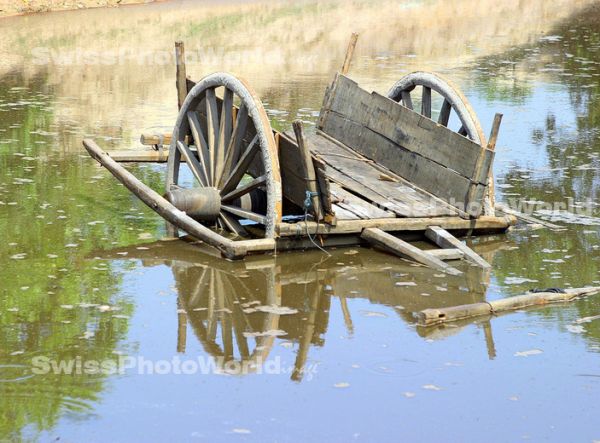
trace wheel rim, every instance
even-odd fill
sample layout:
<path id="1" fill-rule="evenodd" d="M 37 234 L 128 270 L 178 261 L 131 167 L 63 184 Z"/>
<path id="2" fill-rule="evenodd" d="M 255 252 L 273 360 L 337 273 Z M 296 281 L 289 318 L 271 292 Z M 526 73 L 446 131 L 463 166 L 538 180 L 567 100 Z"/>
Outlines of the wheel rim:
<path id="1" fill-rule="evenodd" d="M 281 181 L 276 142 L 264 107 L 254 91 L 245 81 L 227 73 L 216 73 L 203 78 L 189 92 L 180 110 L 174 130 L 169 153 L 166 186 L 167 192 L 178 192 L 186 187 L 180 183 L 180 161 L 185 160 L 194 178 L 193 192 L 202 192 L 213 199 L 211 208 L 214 220 L 199 220 L 205 224 L 220 227 L 241 237 L 248 234 L 244 226 L 251 222 L 264 225 L 264 237 L 274 237 L 276 224 L 281 221 Z M 217 96 L 222 90 L 222 99 Z"/>
<path id="2" fill-rule="evenodd" d="M 388 93 L 388 97 L 408 108 L 413 109 L 411 94 L 418 86 L 422 87 L 421 104 L 420 113 L 431 119 L 432 91 L 440 95 L 444 100 L 439 113 L 438 122 L 447 128 L 452 111 L 456 114 L 462 126 L 456 132 L 485 147 L 486 141 L 480 123 L 468 100 L 454 84 L 439 74 L 418 71 L 408 74 L 397 82 Z"/>

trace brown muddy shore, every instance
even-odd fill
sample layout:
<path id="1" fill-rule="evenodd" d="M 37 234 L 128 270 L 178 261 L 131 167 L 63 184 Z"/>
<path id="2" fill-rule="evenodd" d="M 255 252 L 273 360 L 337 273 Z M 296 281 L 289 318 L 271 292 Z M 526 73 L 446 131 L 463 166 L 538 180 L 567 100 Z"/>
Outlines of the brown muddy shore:
<path id="1" fill-rule="evenodd" d="M 102 7 L 116 7 L 128 4 L 135 4 L 152 3 L 156 0 L 62 0 L 0 0 L 0 18 L 19 15 L 68 10 L 97 8 Z"/>

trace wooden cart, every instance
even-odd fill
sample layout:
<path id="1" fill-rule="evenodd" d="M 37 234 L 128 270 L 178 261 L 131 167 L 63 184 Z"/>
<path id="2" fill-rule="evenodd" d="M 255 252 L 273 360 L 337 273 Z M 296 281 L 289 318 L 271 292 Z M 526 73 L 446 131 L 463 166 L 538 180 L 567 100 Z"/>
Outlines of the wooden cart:
<path id="1" fill-rule="evenodd" d="M 483 267 L 490 266 L 454 236 L 504 231 L 516 221 L 512 216 L 497 217 L 494 212 L 492 168 L 495 142 L 501 117 L 496 115 L 490 140 L 486 142 L 479 123 L 467 100 L 454 85 L 437 74 L 424 72 L 411 73 L 393 85 L 387 97 L 365 90 L 346 76 L 356 38 L 352 39 L 342 71 L 327 89 L 315 133 L 305 135 L 301 122 L 294 122 L 293 131 L 281 132 L 273 130 L 261 101 L 246 81 L 227 73 L 214 73 L 195 83 L 186 77 L 182 42 L 177 43 L 177 83 L 180 111 L 172 135 L 142 135 L 142 143 L 155 145 L 156 150 L 138 152 L 126 151 L 106 153 L 90 139 L 83 142 L 87 151 L 138 197 L 171 224 L 175 232 L 182 230 L 216 248 L 227 258 L 237 259 L 254 252 L 367 243 L 449 273 L 461 273 L 442 260 L 463 258 Z M 163 197 L 141 182 L 119 163 L 129 161 L 167 162 L 166 193 Z M 442 249 L 424 251 L 405 241 L 423 234 Z M 412 100 L 421 91 L 419 110 L 414 108 Z M 434 113 L 431 106 L 440 101 L 440 113 Z M 457 131 L 450 129 L 452 122 L 458 126 Z M 169 145 L 168 152 L 162 150 L 162 145 Z"/>

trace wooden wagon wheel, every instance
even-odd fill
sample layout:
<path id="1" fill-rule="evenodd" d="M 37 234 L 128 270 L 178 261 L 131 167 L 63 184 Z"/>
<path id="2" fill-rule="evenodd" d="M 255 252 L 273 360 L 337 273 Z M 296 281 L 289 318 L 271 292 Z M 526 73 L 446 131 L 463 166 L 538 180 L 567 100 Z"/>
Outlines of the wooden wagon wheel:
<path id="1" fill-rule="evenodd" d="M 275 237 L 275 225 L 281 221 L 282 205 L 281 178 L 276 144 L 269 120 L 262 104 L 253 90 L 245 81 L 227 73 L 214 73 L 200 80 L 189 92 L 180 110 L 170 146 L 166 184 L 167 199 L 176 207 L 207 226 L 217 226 L 240 236 L 248 235 L 243 225 L 253 222 L 264 226 L 264 236 L 270 238 Z M 194 186 L 186 187 L 180 181 L 180 169 L 184 159 L 196 182 Z"/>
<path id="2" fill-rule="evenodd" d="M 480 145 L 485 146 L 486 141 L 479 120 L 467 99 L 453 83 L 436 73 L 419 71 L 407 75 L 394 84 L 388 93 L 388 97 L 410 109 L 414 109 L 411 94 L 419 85 L 422 89 L 420 113 L 428 118 L 432 118 L 432 90 L 442 97 L 443 101 L 437 121 L 444 126 L 448 127 L 449 122 L 452 111 L 456 113 L 461 125 L 456 132 L 467 137 Z"/>
<path id="3" fill-rule="evenodd" d="M 405 76 L 395 83 L 388 93 L 388 97 L 414 111 L 411 93 L 418 87 L 421 87 L 421 108 L 418 112 L 427 118 L 432 118 L 432 90 L 444 98 L 436 121 L 447 128 L 453 111 L 460 122 L 460 127 L 455 131 L 482 146 L 486 146 L 487 142 L 478 118 L 468 100 L 457 87 L 449 80 L 438 74 L 430 72 L 418 71 Z M 490 170 L 489 184 L 484 203 L 484 213 L 494 215 L 494 188 L 493 175 Z"/>
<path id="4" fill-rule="evenodd" d="M 263 294 L 267 297 L 261 301 L 254 298 L 253 293 L 235 274 L 211 267 L 204 267 L 201 274 L 197 280 L 190 278 L 189 271 L 199 268 L 180 268 L 174 267 L 176 279 L 179 285 L 193 290 L 184 294 L 182 301 L 196 335 L 206 351 L 216 358 L 222 369 L 243 367 L 252 370 L 258 369 L 264 362 L 273 346 L 275 338 L 272 334 L 260 334 L 266 331 L 272 331 L 278 328 L 280 315 L 275 312 L 255 313 L 249 314 L 247 310 L 252 310 L 258 305 L 264 304 L 275 308 L 281 305 L 280 286 L 275 283 L 275 274 L 272 269 L 266 269 L 266 289 Z M 252 318 L 248 316 L 262 316 L 262 321 L 256 322 L 261 318 Z"/>

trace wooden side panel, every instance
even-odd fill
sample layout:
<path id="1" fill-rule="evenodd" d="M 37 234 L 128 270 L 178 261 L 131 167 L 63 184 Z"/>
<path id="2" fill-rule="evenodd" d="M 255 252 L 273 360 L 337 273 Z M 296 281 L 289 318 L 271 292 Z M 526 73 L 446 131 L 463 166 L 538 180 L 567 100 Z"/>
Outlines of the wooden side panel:
<path id="1" fill-rule="evenodd" d="M 302 152 L 294 140 L 283 133 L 278 133 L 279 137 L 279 158 L 282 183 L 282 191 L 285 198 L 301 208 L 303 208 L 307 190 L 309 189 L 307 179 L 306 163 Z"/>
<path id="2" fill-rule="evenodd" d="M 493 151 L 482 147 L 462 136 L 376 93 L 369 93 L 361 89 L 356 83 L 341 75 L 337 75 L 335 84 L 331 86 L 319 123 L 323 132 L 391 170 L 410 182 L 473 216 L 480 215 L 480 208 L 469 208 L 468 201 L 482 201 L 489 171 L 493 160 Z"/>

